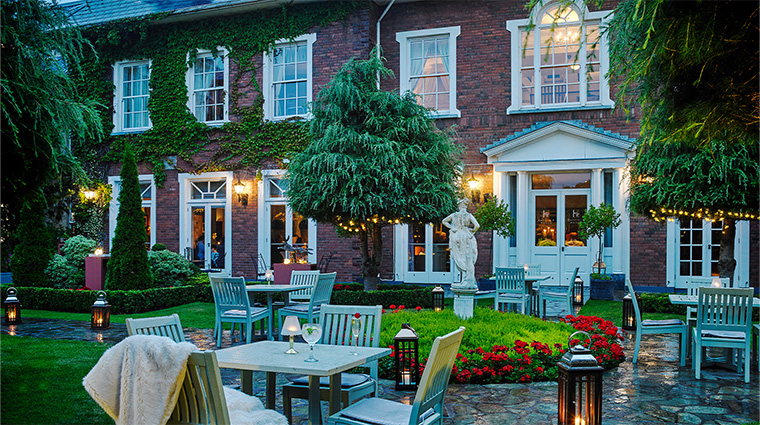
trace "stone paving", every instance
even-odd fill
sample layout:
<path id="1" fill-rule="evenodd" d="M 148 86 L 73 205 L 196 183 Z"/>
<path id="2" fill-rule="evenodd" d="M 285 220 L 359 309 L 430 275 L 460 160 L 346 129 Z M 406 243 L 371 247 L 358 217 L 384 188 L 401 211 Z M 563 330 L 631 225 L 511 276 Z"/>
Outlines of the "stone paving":
<path id="1" fill-rule="evenodd" d="M 678 361 L 678 337 L 667 335 L 648 335 L 643 338 L 638 364 L 633 365 L 629 358 L 617 368 L 604 373 L 603 423 L 607 425 L 677 423 L 711 425 L 744 424 L 759 421 L 760 389 L 756 362 L 752 363 L 753 370 L 750 384 L 743 383 L 743 377 L 733 371 L 716 367 L 703 369 L 703 378 L 697 382 L 690 367 L 680 367 Z M 557 424 L 557 384 L 552 382 L 526 384 L 450 385 L 445 400 L 445 425 Z M 112 324 L 111 329 L 100 332 L 90 331 L 88 322 L 25 318 L 21 325 L 2 325 L 1 334 L 62 339 L 76 339 L 113 344 L 127 336 L 124 324 Z M 185 328 L 186 337 L 202 350 L 215 349 L 211 330 Z M 381 380 L 380 397 L 407 403 L 413 402 L 414 392 L 396 392 L 391 381 Z M 294 400 L 294 424 L 306 423 L 306 400 Z M 239 372 L 223 368 L 222 375 L 225 385 L 239 385 Z M 258 397 L 264 397 L 264 375 L 256 372 L 254 389 Z M 237 334 L 232 342 L 227 331 L 223 339 L 223 347 L 240 344 Z M 627 337 L 623 344 L 624 350 L 631 357 L 633 350 L 633 340 Z M 276 409 L 282 411 L 281 393 L 277 391 Z M 286 382 L 289 376 L 278 374 L 278 384 Z M 327 415 L 327 404 L 323 403 L 323 410 Z"/>

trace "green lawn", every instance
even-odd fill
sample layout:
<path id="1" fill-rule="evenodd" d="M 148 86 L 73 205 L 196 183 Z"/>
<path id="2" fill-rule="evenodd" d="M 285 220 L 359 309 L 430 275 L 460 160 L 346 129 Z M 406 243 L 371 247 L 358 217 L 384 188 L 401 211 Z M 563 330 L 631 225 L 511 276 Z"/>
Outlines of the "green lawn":
<path id="1" fill-rule="evenodd" d="M 0 357 L 2 361 L 2 374 L 0 381 L 3 402 L 2 417 L 2 424 L 100 424 L 113 423 L 109 416 L 93 401 L 82 385 L 82 380 L 109 346 L 101 343 L 46 339 L 3 335 L 0 339 Z"/>
<path id="2" fill-rule="evenodd" d="M 125 318 L 135 318 L 150 317 L 166 315 L 177 313 L 183 326 L 204 329 L 212 329 L 214 326 L 214 303 L 205 303 L 198 302 L 155 311 L 135 314 L 117 315 L 111 315 L 111 322 L 116 323 L 125 323 Z M 42 310 L 22 310 L 21 317 L 41 318 L 89 321 L 91 318 L 89 313 L 73 313 Z"/>
<path id="3" fill-rule="evenodd" d="M 618 327 L 622 326 L 622 301 L 588 300 L 581 309 L 579 314 L 586 316 L 596 316 L 611 321 Z M 649 319 L 658 320 L 675 318 L 685 320 L 685 315 L 658 313 L 648 313 L 643 313 L 644 319 Z"/>

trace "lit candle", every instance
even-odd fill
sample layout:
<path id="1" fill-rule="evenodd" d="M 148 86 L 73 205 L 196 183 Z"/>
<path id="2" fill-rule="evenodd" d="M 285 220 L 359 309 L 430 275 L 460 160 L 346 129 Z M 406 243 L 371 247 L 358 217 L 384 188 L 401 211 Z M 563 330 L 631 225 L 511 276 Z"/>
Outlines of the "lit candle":
<path id="1" fill-rule="evenodd" d="M 585 421 L 582 419 L 578 417 L 576 417 L 575 420 L 575 425 L 585 425 Z"/>
<path id="2" fill-rule="evenodd" d="M 523 269 L 524 267 L 524 272 L 527 273 L 528 273 L 529 267 L 529 265 L 528 264 L 524 264 Z"/>
<path id="3" fill-rule="evenodd" d="M 711 286 L 716 288 L 720 288 L 723 286 L 719 277 L 715 277 L 712 279 Z"/>
<path id="4" fill-rule="evenodd" d="M 409 371 L 403 371 L 401 372 L 402 380 L 402 384 L 407 385 L 411 385 L 411 372 Z"/>

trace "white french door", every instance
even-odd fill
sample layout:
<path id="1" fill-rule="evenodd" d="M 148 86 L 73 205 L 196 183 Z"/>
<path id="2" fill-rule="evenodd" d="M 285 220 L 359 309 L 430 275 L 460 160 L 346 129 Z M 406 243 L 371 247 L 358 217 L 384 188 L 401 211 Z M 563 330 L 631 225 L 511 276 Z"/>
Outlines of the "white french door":
<path id="1" fill-rule="evenodd" d="M 676 288 L 685 288 L 689 277 L 703 277 L 718 276 L 718 264 L 723 222 L 709 221 L 698 219 L 682 219 L 677 221 L 678 245 L 676 252 L 676 262 L 677 266 L 676 283 Z"/>
<path id="2" fill-rule="evenodd" d="M 454 265 L 451 259 L 449 248 L 449 229 L 440 223 L 430 224 L 411 224 L 402 226 L 407 240 L 408 265 L 404 275 L 404 281 L 415 283 L 452 283 L 454 278 Z"/>
<path id="3" fill-rule="evenodd" d="M 584 265 L 589 262 L 589 255 L 592 250 L 588 245 L 588 241 L 579 237 L 578 232 L 578 225 L 587 209 L 591 191 L 580 189 L 567 189 L 558 191 L 552 190 L 546 190 L 534 191 L 532 196 L 534 232 L 534 237 L 531 262 L 541 264 L 542 274 L 549 274 L 554 276 L 558 284 L 563 284 L 570 278 L 576 266 L 585 269 Z"/>

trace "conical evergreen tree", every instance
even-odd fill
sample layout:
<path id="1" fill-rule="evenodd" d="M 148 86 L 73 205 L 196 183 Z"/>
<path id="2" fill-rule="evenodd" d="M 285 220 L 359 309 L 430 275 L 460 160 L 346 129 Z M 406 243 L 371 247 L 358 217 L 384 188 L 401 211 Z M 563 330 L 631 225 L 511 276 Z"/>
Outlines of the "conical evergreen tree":
<path id="1" fill-rule="evenodd" d="M 147 235 L 144 225 L 144 216 L 141 206 L 141 194 L 135 158 L 131 149 L 128 145 L 124 152 L 123 165 L 120 175 L 121 179 L 121 188 L 118 198 L 120 205 L 116 224 L 115 235 L 112 242 L 111 257 L 107 265 L 106 288 L 113 290 L 125 290 L 146 289 L 152 287 L 152 279 L 145 246 Z"/>
<path id="2" fill-rule="evenodd" d="M 51 232 L 46 225 L 44 217 L 45 205 L 44 201 L 38 191 L 37 196 L 21 210 L 21 221 L 16 233 L 20 242 L 15 246 L 10 264 L 13 275 L 13 285 L 18 286 L 48 286 L 48 279 L 44 272 L 53 256 L 54 244 L 54 239 Z"/>

